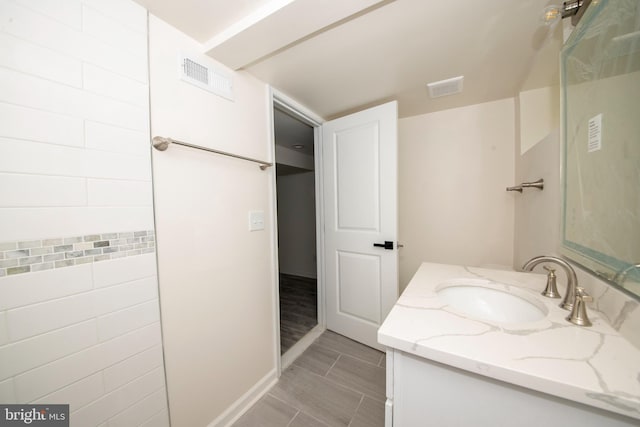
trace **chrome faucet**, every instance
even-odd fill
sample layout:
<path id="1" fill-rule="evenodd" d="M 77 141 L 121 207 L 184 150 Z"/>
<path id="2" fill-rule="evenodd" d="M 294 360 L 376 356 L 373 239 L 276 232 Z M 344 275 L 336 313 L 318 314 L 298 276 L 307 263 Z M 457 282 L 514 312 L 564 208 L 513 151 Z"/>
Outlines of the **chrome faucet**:
<path id="1" fill-rule="evenodd" d="M 546 262 L 550 262 L 558 264 L 565 270 L 568 279 L 567 286 L 567 290 L 563 299 L 560 305 L 563 309 L 572 310 L 576 299 L 576 289 L 578 284 L 578 280 L 574 269 L 565 261 L 559 258 L 552 256 L 538 256 L 531 259 L 524 264 L 522 268 L 525 271 L 532 271 L 536 265 Z"/>
<path id="2" fill-rule="evenodd" d="M 592 324 L 587 315 L 586 307 L 585 303 L 588 302 L 593 301 L 593 299 L 583 288 L 578 286 L 576 289 L 576 298 L 575 303 L 571 311 L 571 314 L 566 317 L 566 320 L 579 326 L 587 327 L 592 325 Z"/>

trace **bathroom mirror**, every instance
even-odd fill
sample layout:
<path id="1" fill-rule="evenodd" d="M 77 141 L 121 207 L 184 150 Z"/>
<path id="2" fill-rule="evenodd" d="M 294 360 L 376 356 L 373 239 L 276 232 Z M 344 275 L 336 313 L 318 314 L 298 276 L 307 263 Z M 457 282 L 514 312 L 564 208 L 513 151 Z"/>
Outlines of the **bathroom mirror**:
<path id="1" fill-rule="evenodd" d="M 564 157 L 563 168 L 564 202 L 562 236 L 562 253 L 602 278 L 640 297 L 640 0 L 594 0 L 562 49 L 561 59 Z"/>

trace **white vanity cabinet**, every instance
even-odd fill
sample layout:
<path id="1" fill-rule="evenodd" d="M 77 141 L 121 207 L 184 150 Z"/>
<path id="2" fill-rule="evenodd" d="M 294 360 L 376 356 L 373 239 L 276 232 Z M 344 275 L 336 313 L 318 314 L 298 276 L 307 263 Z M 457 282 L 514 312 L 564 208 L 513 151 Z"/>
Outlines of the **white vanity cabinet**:
<path id="1" fill-rule="evenodd" d="M 640 425 L 638 420 L 499 381 L 441 364 L 397 350 L 389 349 L 387 353 L 387 397 L 385 417 L 385 427 L 514 427 L 573 427 L 616 427 Z"/>
<path id="2" fill-rule="evenodd" d="M 591 327 L 579 327 L 566 321 L 567 312 L 559 307 L 557 300 L 542 297 L 540 293 L 546 282 L 546 275 L 439 264 L 423 263 L 378 330 L 378 341 L 387 348 L 387 397 L 385 418 L 387 427 L 513 427 L 599 427 L 640 426 L 640 351 L 614 328 L 595 310 L 590 310 Z M 440 290 L 462 285 L 470 287 L 484 287 L 512 294 L 535 302 L 543 314 L 542 318 L 523 321 L 498 322 L 480 318 L 459 310 L 440 296 Z"/>

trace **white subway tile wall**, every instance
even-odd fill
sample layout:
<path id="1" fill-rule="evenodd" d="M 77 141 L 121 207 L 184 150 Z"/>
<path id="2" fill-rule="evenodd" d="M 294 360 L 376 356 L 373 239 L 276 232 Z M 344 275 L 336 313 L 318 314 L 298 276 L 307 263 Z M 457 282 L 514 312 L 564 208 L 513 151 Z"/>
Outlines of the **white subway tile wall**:
<path id="1" fill-rule="evenodd" d="M 166 398 L 164 389 L 161 389 L 146 397 L 123 411 L 115 417 L 109 419 L 108 427 L 120 427 L 137 426 L 145 424 L 150 421 L 150 417 L 154 417 L 161 411 L 165 409 L 165 404 Z M 162 423 L 160 419 L 152 426 L 156 427 L 164 425 L 168 426 L 168 423 Z"/>
<path id="2" fill-rule="evenodd" d="M 16 403 L 14 390 L 13 379 L 9 379 L 4 381 L 0 381 L 0 401 L 7 404 L 14 404 Z"/>
<path id="3" fill-rule="evenodd" d="M 9 341 L 8 334 L 6 315 L 6 313 L 4 312 L 0 312 L 0 346 L 4 346 Z M 1 392 L 0 395 L 1 397 Z"/>
<path id="4" fill-rule="evenodd" d="M 0 0 L 0 403 L 70 403 L 72 426 L 169 426 L 161 337 L 152 196 L 149 115 L 146 10 L 130 0 Z"/>
<path id="5" fill-rule="evenodd" d="M 57 391 L 37 399 L 34 403 L 63 402 L 70 404 L 70 407 L 80 408 L 98 399 L 104 395 L 103 378 L 102 373 L 97 373 L 74 383 Z"/>

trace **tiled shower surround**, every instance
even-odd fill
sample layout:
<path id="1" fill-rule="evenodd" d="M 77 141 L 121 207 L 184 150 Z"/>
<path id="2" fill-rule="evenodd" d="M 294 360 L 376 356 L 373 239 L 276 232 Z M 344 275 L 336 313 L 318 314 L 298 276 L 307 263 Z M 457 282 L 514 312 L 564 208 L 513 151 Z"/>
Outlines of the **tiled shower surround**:
<path id="1" fill-rule="evenodd" d="M 0 277 L 11 275 L 28 273 L 108 260 L 155 252 L 155 235 L 153 230 L 142 230 L 144 231 L 118 232 L 39 240 L 0 243 Z"/>
<path id="2" fill-rule="evenodd" d="M 139 426 L 169 427 L 161 330 L 154 225 L 149 118 L 148 51 L 147 11 L 133 0 L 68 0 L 58 1 L 0 0 L 0 193 L 0 404 L 69 403 L 71 427 Z"/>

